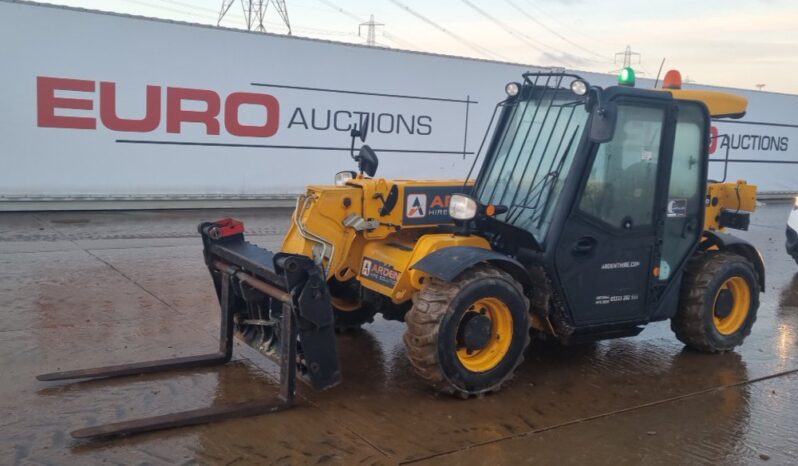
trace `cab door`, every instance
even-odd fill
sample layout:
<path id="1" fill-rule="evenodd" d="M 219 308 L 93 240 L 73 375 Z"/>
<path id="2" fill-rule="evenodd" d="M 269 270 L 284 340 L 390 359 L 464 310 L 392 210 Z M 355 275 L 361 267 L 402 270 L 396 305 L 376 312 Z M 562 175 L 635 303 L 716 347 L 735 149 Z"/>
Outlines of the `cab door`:
<path id="1" fill-rule="evenodd" d="M 626 98 L 618 102 L 618 118 L 613 139 L 596 147 L 569 217 L 566 221 L 555 252 L 555 269 L 574 322 L 577 326 L 645 320 L 648 312 L 649 291 L 659 260 L 673 139 L 673 124 L 668 124 L 674 112 L 670 102 Z"/>

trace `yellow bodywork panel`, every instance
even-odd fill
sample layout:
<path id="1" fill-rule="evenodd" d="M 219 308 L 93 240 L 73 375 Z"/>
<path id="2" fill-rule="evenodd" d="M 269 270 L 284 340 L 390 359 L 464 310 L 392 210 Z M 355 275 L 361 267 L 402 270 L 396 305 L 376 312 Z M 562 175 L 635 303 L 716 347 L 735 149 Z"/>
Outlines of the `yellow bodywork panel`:
<path id="1" fill-rule="evenodd" d="M 289 229 L 284 239 L 281 252 L 305 255 L 323 263 L 330 279 L 333 272 L 342 282 L 354 276 L 352 265 L 348 259 L 352 249 L 356 249 L 361 243 L 355 229 L 346 227 L 343 223 L 344 219 L 351 215 L 359 215 L 363 202 L 362 190 L 357 187 L 310 186 L 305 195 L 299 197 Z"/>
<path id="2" fill-rule="evenodd" d="M 403 229 L 412 228 L 427 228 L 450 222 L 448 215 L 448 207 L 451 194 L 463 191 L 463 180 L 394 180 L 358 178 L 348 183 L 362 188 L 364 201 L 363 208 L 363 217 L 376 219 L 380 221 L 380 226 L 372 230 L 364 231 L 364 238 L 369 239 L 381 239 L 387 237 L 396 231 L 398 226 Z M 396 206 L 385 215 L 382 211 L 384 206 L 390 197 L 393 188 L 397 194 Z M 420 202 L 418 206 L 411 205 L 416 202 Z M 467 186 L 473 186 L 471 181 Z"/>
<path id="3" fill-rule="evenodd" d="M 704 230 L 722 230 L 720 223 L 720 217 L 721 211 L 725 209 L 738 211 L 751 212 L 755 211 L 756 207 L 757 186 L 748 184 L 744 180 L 739 180 L 735 183 L 710 183 L 707 188 L 707 201 L 705 215 Z"/>
<path id="4" fill-rule="evenodd" d="M 728 117 L 737 118 L 743 117 L 747 110 L 748 100 L 744 97 L 728 93 L 718 91 L 700 90 L 668 89 L 653 89 L 659 91 L 670 92 L 674 99 L 699 101 L 704 103 L 708 109 L 711 117 L 716 118 Z"/>
<path id="5" fill-rule="evenodd" d="M 469 246 L 490 249 L 489 243 L 483 237 L 458 235 L 447 233 L 433 233 L 420 236 L 415 242 L 393 238 L 368 242 L 363 248 L 361 265 L 358 278 L 363 286 L 389 297 L 396 303 L 404 302 L 411 298 L 413 292 L 422 288 L 427 274 L 421 271 L 412 269 L 412 265 L 433 252 L 447 247 L 460 246 Z"/>
<path id="6" fill-rule="evenodd" d="M 364 286 L 400 302 L 408 300 L 414 289 L 420 289 L 425 274 L 411 269 L 411 265 L 427 255 L 443 247 L 456 246 L 475 246 L 490 249 L 488 242 L 480 237 L 431 232 L 438 226 L 452 223 L 447 213 L 451 194 L 463 191 L 463 180 L 398 180 L 372 179 L 359 177 L 342 186 L 310 186 L 298 200 L 291 225 L 281 248 L 282 252 L 304 255 L 323 265 L 328 279 L 335 279 L 342 282 L 355 278 Z"/>

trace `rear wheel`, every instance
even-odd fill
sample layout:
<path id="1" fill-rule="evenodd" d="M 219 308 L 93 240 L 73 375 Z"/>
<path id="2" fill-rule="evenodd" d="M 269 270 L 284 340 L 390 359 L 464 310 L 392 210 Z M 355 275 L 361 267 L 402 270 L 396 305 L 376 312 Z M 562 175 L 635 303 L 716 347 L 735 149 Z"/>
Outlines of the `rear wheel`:
<path id="1" fill-rule="evenodd" d="M 499 390 L 502 385 L 511 378 L 515 369 L 523 360 L 523 354 L 529 343 L 529 325 L 528 302 L 519 284 L 507 273 L 490 266 L 479 266 L 463 273 L 454 283 L 429 278 L 423 289 L 413 297 L 413 306 L 405 317 L 407 328 L 404 339 L 409 358 L 417 373 L 440 391 L 465 397 Z"/>
<path id="2" fill-rule="evenodd" d="M 680 341 L 697 350 L 708 352 L 728 351 L 741 344 L 751 331 L 759 305 L 759 290 L 754 268 L 748 260 L 739 255 L 723 251 L 711 251 L 693 260 L 688 266 L 683 280 L 680 299 L 680 308 L 671 321 L 671 327 Z"/>

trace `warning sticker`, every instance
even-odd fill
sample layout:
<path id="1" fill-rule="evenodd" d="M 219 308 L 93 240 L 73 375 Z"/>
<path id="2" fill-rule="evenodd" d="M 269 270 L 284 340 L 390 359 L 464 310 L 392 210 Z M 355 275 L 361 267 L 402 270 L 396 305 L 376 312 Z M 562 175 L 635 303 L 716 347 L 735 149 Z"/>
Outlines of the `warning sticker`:
<path id="1" fill-rule="evenodd" d="M 368 279 L 390 288 L 394 287 L 401 273 L 390 265 L 377 260 L 365 257 L 362 264 L 361 272 L 361 276 Z"/>
<path id="2" fill-rule="evenodd" d="M 683 218 L 687 216 L 687 199 L 669 199 L 667 207 L 667 218 Z"/>

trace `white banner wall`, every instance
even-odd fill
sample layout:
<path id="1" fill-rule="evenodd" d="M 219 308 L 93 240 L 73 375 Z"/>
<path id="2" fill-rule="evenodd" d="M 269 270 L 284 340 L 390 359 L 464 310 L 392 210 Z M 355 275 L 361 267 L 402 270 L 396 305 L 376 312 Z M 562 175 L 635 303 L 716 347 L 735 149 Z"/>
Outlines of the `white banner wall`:
<path id="1" fill-rule="evenodd" d="M 349 129 L 368 115 L 372 125 L 367 142 L 380 154 L 379 176 L 395 178 L 463 178 L 472 162 L 496 103 L 504 97 L 503 86 L 531 68 L 524 66 L 230 30 L 41 5 L 0 1 L 0 103 L 0 207 L 17 200 L 190 198 L 217 197 L 263 198 L 296 195 L 309 183 L 330 183 L 335 172 L 356 166 L 349 156 Z M 745 178 L 763 191 L 798 191 L 798 96 L 736 90 L 750 98 L 749 113 L 742 121 L 714 122 L 718 143 L 711 158 L 721 160 L 729 149 L 728 179 Z M 592 84 L 613 85 L 613 76 L 582 73 Z M 723 176 L 723 163 L 711 163 L 711 178 Z"/>

